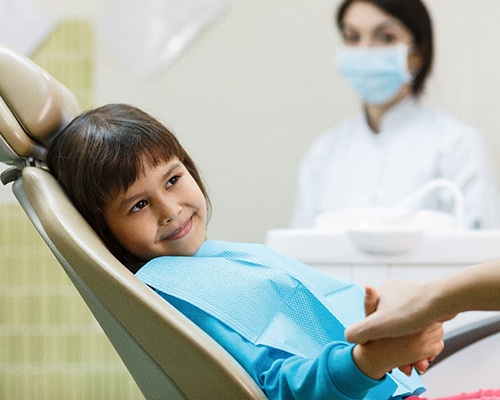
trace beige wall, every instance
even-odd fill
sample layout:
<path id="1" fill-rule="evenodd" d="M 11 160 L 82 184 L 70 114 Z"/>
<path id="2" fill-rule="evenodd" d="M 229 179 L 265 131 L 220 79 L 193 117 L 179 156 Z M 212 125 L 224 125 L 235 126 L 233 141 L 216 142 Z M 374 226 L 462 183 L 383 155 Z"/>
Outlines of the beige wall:
<path id="1" fill-rule="evenodd" d="M 321 0 L 227 0 L 226 12 L 191 45 L 175 63 L 156 76 L 143 80 L 134 75 L 103 43 L 97 49 L 97 82 L 96 105 L 107 102 L 127 102 L 140 106 L 165 121 L 176 133 L 199 165 L 208 184 L 215 208 L 209 232 L 212 238 L 248 241 L 263 241 L 267 229 L 287 226 L 295 193 L 296 170 L 299 159 L 313 138 L 357 109 L 358 100 L 336 72 L 334 53 L 339 40 L 330 20 L 335 2 Z M 428 88 L 428 102 L 454 114 L 478 127 L 486 136 L 496 157 L 500 160 L 500 138 L 495 117 L 500 90 L 500 27 L 498 23 L 500 4 L 497 0 L 426 0 L 436 23 L 437 54 L 435 72 Z M 100 15 L 112 1 L 38 0 L 40 4 L 61 15 Z"/>

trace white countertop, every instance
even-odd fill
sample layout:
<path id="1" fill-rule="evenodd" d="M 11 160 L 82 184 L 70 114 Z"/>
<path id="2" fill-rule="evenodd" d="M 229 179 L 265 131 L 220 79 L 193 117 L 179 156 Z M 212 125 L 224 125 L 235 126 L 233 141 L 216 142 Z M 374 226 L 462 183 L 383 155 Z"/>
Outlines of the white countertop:
<path id="1" fill-rule="evenodd" d="M 406 252 L 395 254 L 374 254 L 361 251 L 344 231 L 325 231 L 309 229 L 274 229 L 267 232 L 266 243 L 267 245 L 292 257 L 307 263 L 361 264 L 366 265 L 416 264 L 420 265 L 453 264 L 458 265 L 475 263 L 493 259 L 500 258 L 500 231 L 474 231 L 470 230 L 460 231 L 435 231 L 423 233 L 413 248 Z"/>

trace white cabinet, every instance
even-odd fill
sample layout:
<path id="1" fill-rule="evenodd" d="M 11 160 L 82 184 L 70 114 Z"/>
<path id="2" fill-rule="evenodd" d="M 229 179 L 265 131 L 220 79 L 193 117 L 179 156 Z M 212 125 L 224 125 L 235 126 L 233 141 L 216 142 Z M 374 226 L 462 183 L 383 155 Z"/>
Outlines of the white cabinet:
<path id="1" fill-rule="evenodd" d="M 266 238 L 266 245 L 327 273 L 354 281 L 362 285 L 367 284 L 378 285 L 391 278 L 409 278 L 414 279 L 432 277 L 445 274 L 463 266 L 494 259 L 500 259 L 500 231 L 456 231 L 424 233 L 412 249 L 405 252 L 389 254 L 366 253 L 359 249 L 347 234 L 341 231 L 298 230 L 276 229 L 268 232 Z"/>

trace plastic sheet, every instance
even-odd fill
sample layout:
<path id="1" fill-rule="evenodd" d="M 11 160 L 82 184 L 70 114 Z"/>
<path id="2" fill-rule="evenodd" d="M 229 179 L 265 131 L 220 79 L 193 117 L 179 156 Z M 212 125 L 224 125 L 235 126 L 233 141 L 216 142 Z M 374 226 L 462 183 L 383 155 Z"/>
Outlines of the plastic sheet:
<path id="1" fill-rule="evenodd" d="M 41 43 L 49 34 L 53 30 L 56 23 L 56 18 L 28 0 L 2 0 L 0 3 L 0 43 L 8 46 L 27 56 L 31 56 Z"/>
<path id="2" fill-rule="evenodd" d="M 98 34 L 139 77 L 146 78 L 162 69 L 167 67 L 181 52 L 223 9 L 223 3 L 218 0 L 121 0 L 116 2 L 98 23 L 97 30 Z"/>

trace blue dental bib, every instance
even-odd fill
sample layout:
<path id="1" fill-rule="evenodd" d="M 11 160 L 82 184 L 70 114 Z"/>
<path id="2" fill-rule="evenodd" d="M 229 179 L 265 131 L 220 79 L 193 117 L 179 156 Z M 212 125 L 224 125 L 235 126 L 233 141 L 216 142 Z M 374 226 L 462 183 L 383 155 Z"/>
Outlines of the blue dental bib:
<path id="1" fill-rule="evenodd" d="M 286 257 L 262 245 L 212 241 L 207 241 L 193 257 L 166 256 L 153 259 L 140 269 L 135 276 L 153 288 L 191 304 L 218 319 L 255 345 L 264 345 L 282 350 L 295 355 L 307 358 L 317 357 L 325 345 L 333 341 L 346 341 L 344 334 L 345 327 L 364 317 L 363 301 L 364 293 L 359 286 L 320 273 L 295 260 Z M 415 373 L 409 378 L 398 370 L 394 370 L 384 382 L 369 392 L 369 399 L 387 398 L 387 392 L 398 397 L 424 392 L 423 384 Z"/>

